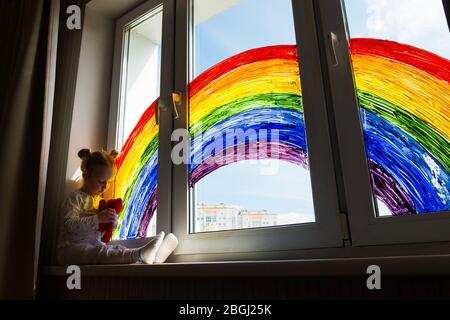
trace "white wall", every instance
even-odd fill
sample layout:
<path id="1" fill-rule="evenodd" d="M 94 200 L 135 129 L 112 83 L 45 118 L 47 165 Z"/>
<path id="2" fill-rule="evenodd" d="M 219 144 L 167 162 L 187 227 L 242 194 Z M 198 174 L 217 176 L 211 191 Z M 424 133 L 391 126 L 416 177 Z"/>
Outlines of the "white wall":
<path id="1" fill-rule="evenodd" d="M 66 179 L 66 194 L 78 186 L 75 181 L 80 175 L 79 169 L 80 161 L 77 155 L 78 151 L 83 148 L 90 148 L 94 150 L 106 148 L 107 132 L 107 127 L 109 116 L 109 104 L 113 55 L 114 33 L 115 25 L 113 19 L 99 13 L 87 6 L 84 19 L 83 32 L 74 107 L 69 149 Z"/>
<path id="2" fill-rule="evenodd" d="M 160 53 L 160 46 L 137 32 L 132 31 L 129 51 L 127 79 L 127 90 L 124 127 L 123 135 L 120 140 L 122 145 L 137 123 L 139 119 L 145 111 L 156 99 L 159 95 L 160 83 L 160 61 L 159 57 Z"/>

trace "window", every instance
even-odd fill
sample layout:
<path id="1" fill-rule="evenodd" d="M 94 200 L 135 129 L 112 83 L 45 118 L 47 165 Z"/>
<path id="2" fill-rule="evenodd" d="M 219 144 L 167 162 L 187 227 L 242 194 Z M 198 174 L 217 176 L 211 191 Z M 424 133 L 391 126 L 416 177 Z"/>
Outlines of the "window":
<path id="1" fill-rule="evenodd" d="M 189 99 L 189 129 L 192 139 L 190 173 L 191 196 L 196 200 L 190 214 L 195 214 L 200 203 L 214 204 L 225 203 L 221 210 L 225 211 L 234 206 L 241 210 L 267 210 L 279 216 L 279 225 L 315 222 L 311 185 L 308 163 L 308 154 L 301 91 L 293 14 L 290 0 L 262 0 L 220 1 L 194 0 L 192 13 L 193 17 L 191 48 L 191 73 Z M 271 224 L 254 223 L 251 227 L 265 227 Z M 207 230 L 193 228 L 193 232 L 203 232 Z M 241 227 L 228 225 L 232 228 Z"/>
<path id="2" fill-rule="evenodd" d="M 183 35 L 176 44 L 175 91 L 185 98 L 180 108 L 180 117 L 174 121 L 176 129 L 187 129 L 190 137 L 188 164 L 174 164 L 172 206 L 174 231 L 182 240 L 178 250 L 179 254 L 226 252 L 235 250 L 260 251 L 276 249 L 339 246 L 342 242 L 335 176 L 329 138 L 325 99 L 320 78 L 315 70 L 320 69 L 316 38 L 308 36 L 316 34 L 314 22 L 310 17 L 314 10 L 308 1 L 298 1 L 294 7 L 291 0 L 275 1 L 236 0 L 218 1 L 195 0 L 178 3 L 177 34 Z M 207 213 L 214 216 L 223 215 L 226 223 L 212 225 L 196 218 Z M 268 236 L 275 240 L 267 241 Z"/>
<path id="3" fill-rule="evenodd" d="M 450 163 L 449 152 L 450 124 L 449 111 L 450 91 L 448 72 L 442 73 L 450 67 L 450 36 L 441 0 L 423 1 L 400 1 L 390 2 L 345 0 L 349 30 L 352 64 L 364 135 L 366 152 L 372 189 L 376 202 L 377 213 L 381 216 L 415 214 L 450 211 Z M 405 4 L 413 9 L 404 11 Z M 362 20 L 365 25 L 360 26 Z"/>
<path id="4" fill-rule="evenodd" d="M 342 162 L 348 209 L 353 242 L 357 244 L 376 244 L 450 240 L 446 231 L 449 226 L 450 195 L 449 164 L 450 92 L 448 72 L 450 65 L 450 36 L 442 1 L 388 1 L 372 0 L 362 1 L 344 0 L 320 1 L 321 17 L 323 21 L 323 38 L 327 44 L 327 60 L 332 97 Z M 333 12 L 344 12 L 338 19 Z"/>
<path id="5" fill-rule="evenodd" d="M 450 117 L 450 39 L 448 26 L 441 1 L 397 0 L 393 2 L 377 0 L 150 0 L 118 20 L 112 101 L 110 139 L 123 152 L 118 160 L 119 169 L 115 185 L 115 195 L 125 198 L 126 209 L 114 239 L 136 239 L 154 234 L 157 228 L 177 235 L 181 243 L 174 254 L 182 260 L 197 254 L 203 259 L 216 254 L 250 253 L 259 257 L 269 257 L 275 252 L 288 252 L 309 249 L 419 242 L 450 241 L 449 121 Z M 182 146 L 178 155 L 185 159 L 180 162 L 173 161 L 175 146 Z"/>
<path id="6" fill-rule="evenodd" d="M 120 44 L 121 60 L 115 70 L 116 77 L 120 78 L 120 94 L 113 107 L 119 110 L 114 131 L 115 139 L 115 148 L 121 150 L 120 154 L 116 162 L 118 170 L 114 183 L 114 196 L 123 198 L 124 208 L 119 217 L 119 224 L 113 235 L 113 239 L 133 239 L 156 234 L 156 221 L 158 162 L 159 129 L 156 123 L 155 115 L 157 100 L 160 94 L 161 62 L 162 30 L 163 7 L 159 4 L 146 11 L 139 10 L 131 13 L 119 21 L 118 26 L 117 42 Z"/>

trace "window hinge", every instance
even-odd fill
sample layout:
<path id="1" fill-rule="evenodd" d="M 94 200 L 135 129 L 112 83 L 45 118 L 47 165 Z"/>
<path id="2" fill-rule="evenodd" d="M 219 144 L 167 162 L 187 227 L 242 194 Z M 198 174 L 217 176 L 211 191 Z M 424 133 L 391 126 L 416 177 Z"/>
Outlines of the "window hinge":
<path id="1" fill-rule="evenodd" d="M 342 234 L 342 238 L 344 246 L 351 246 L 351 242 L 349 230 L 348 217 L 346 213 L 340 213 L 341 228 Z"/>

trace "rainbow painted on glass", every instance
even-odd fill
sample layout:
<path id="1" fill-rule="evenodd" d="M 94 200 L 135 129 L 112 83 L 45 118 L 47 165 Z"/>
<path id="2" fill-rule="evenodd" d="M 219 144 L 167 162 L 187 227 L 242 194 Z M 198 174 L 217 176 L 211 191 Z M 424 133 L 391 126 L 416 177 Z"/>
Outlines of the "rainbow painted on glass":
<path id="1" fill-rule="evenodd" d="M 363 127 L 373 194 L 390 209 L 393 215 L 446 211 L 450 210 L 450 142 L 450 61 L 429 52 L 413 47 L 393 42 L 373 39 L 351 39 L 350 46 Z M 197 77 L 189 86 L 191 147 L 190 184 L 192 185 L 221 166 L 204 160 L 204 150 L 212 141 L 214 133 L 232 129 L 279 129 L 279 141 L 246 141 L 248 146 L 264 144 L 270 148 L 275 144 L 279 151 L 276 157 L 308 168 L 307 149 L 296 46 L 285 45 L 254 49 L 234 56 L 218 64 Z M 114 238 L 126 239 L 146 236 L 147 229 L 156 206 L 158 131 L 154 120 L 155 102 L 144 114 L 125 144 L 117 161 L 118 171 L 116 181 L 115 196 L 124 198 L 124 210 L 119 219 L 120 226 Z M 231 154 L 231 159 L 225 163 L 256 158 L 255 154 L 247 152 L 244 157 Z M 232 144 L 223 146 L 228 151 L 238 149 Z M 194 130 L 195 124 L 201 122 L 201 131 Z"/>

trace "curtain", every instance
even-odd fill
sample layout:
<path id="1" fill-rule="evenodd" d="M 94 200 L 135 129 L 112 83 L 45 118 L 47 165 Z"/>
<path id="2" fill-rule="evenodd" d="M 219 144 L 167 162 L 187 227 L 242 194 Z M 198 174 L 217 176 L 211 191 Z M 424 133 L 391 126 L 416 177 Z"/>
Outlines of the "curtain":
<path id="1" fill-rule="evenodd" d="M 36 261 L 38 246 L 36 240 L 39 236 L 40 216 L 42 208 L 44 184 L 43 171 L 46 162 L 43 156 L 46 148 L 45 130 L 50 109 L 48 103 L 51 84 L 49 80 L 49 60 L 51 39 L 48 34 L 53 31 L 51 21 L 55 18 L 52 14 L 56 1 L 46 0 L 0 0 L 0 41 L 2 48 L 0 52 L 0 213 L 0 299 L 34 299 L 36 268 Z"/>

